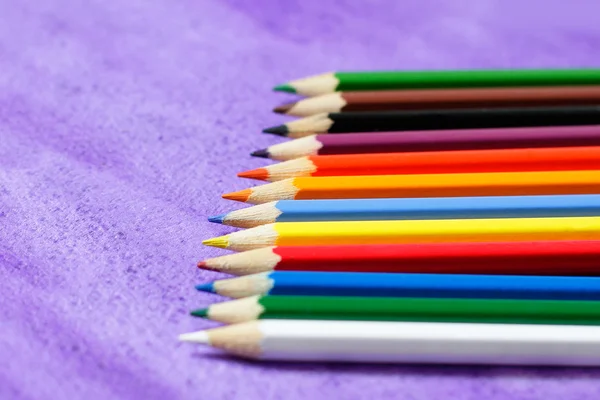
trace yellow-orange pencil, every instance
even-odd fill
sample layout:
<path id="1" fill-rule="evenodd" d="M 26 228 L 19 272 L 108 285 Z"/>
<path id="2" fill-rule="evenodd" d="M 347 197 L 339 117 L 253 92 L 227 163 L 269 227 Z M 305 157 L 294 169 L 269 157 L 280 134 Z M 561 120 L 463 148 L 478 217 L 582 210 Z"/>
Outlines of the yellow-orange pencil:
<path id="1" fill-rule="evenodd" d="M 307 222 L 286 222 L 269 224 L 202 241 L 206 245 L 238 251 L 242 251 L 271 246 L 306 246 L 368 244 L 433 243 L 438 242 L 472 242 L 562 240 L 600 240 L 600 217 L 559 217 L 555 218 L 468 219 L 443 220 L 377 221 Z"/>
<path id="2" fill-rule="evenodd" d="M 485 173 L 402 175 L 312 177 L 292 178 L 223 195 L 223 198 L 256 204 L 280 200 L 309 199 L 381 198 L 446 197 L 540 195 L 557 194 L 600 194 L 600 170 L 584 170 L 582 171 L 553 171 L 531 172 Z"/>

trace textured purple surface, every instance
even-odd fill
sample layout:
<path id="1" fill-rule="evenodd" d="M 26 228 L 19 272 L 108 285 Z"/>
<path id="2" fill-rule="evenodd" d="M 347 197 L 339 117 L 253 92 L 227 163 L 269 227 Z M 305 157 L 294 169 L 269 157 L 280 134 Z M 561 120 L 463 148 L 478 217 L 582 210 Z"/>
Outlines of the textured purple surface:
<path id="1" fill-rule="evenodd" d="M 235 172 L 259 166 L 265 161 L 248 158 L 249 151 L 272 144 L 279 139 L 258 132 L 282 120 L 268 111 L 290 97 L 269 92 L 270 86 L 287 79 L 335 69 L 579 66 L 600 65 L 600 3 L 596 0 L 470 0 L 306 1 L 90 0 L 0 0 L 0 293 L 0 399 L 202 399 L 377 399 L 600 399 L 600 370 L 256 364 L 219 357 L 215 352 L 175 341 L 177 334 L 206 327 L 210 324 L 187 316 L 188 309 L 216 301 L 218 297 L 194 292 L 192 284 L 218 276 L 194 268 L 196 260 L 219 253 L 199 246 L 201 239 L 226 233 L 228 229 L 207 223 L 205 218 L 239 206 L 220 199 L 220 193 L 245 188 L 249 182 L 235 178 Z"/>

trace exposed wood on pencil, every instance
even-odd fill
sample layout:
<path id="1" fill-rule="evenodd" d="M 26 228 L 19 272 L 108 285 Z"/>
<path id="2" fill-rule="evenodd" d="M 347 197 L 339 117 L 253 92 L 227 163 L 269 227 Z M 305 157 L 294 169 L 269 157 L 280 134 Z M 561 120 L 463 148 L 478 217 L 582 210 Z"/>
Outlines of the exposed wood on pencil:
<path id="1" fill-rule="evenodd" d="M 287 179 L 223 195 L 223 198 L 255 204 L 260 204 L 280 200 L 387 198 L 437 197 L 498 196 L 565 194 L 600 194 L 600 170 L 587 170 L 585 171 L 563 171 L 480 173 L 401 175 L 348 176 L 334 177 L 303 177 Z"/>
<path id="2" fill-rule="evenodd" d="M 261 319 L 303 319 L 326 320 L 399 321 L 445 322 L 493 323 L 569 325 L 600 325 L 600 301 L 516 299 L 423 298 L 336 296 L 294 296 L 288 295 L 268 296 L 254 296 L 213 304 L 206 308 L 191 311 L 191 315 L 229 324 L 245 322 Z"/>
<path id="3" fill-rule="evenodd" d="M 271 246 L 315 246 L 336 245 L 458 242 L 526 241 L 543 240 L 600 240 L 600 216 L 586 217 L 522 218 L 425 220 L 387 221 L 338 221 L 316 222 L 284 222 L 265 225 L 202 241 L 205 245 L 237 251 L 242 251 Z"/>
<path id="4" fill-rule="evenodd" d="M 276 86 L 273 90 L 295 93 L 307 96 L 314 96 L 339 91 L 389 90 L 394 89 L 426 89 L 445 88 L 508 87 L 555 86 L 578 85 L 595 85 L 600 84 L 600 69 L 593 69 L 512 69 L 490 70 L 435 70 L 413 71 L 370 71 L 348 72 L 330 72 L 295 80 Z"/>
<path id="5" fill-rule="evenodd" d="M 305 117 L 321 113 L 353 112 L 358 111 L 411 110 L 434 109 L 448 109 L 494 107 L 523 107 L 573 105 L 600 104 L 600 86 L 558 86 L 554 87 L 524 87 L 490 88 L 435 89 L 421 90 L 396 90 L 341 92 L 330 93 L 275 107 L 274 112 L 294 116 Z"/>
<path id="6" fill-rule="evenodd" d="M 517 127 L 564 126 L 578 126 L 600 124 L 600 105 L 582 105 L 580 106 L 530 107 L 524 108 L 486 108 L 403 111 L 379 111 L 330 113 L 318 114 L 303 118 L 280 125 L 264 129 L 263 132 L 293 138 L 298 138 L 317 133 L 337 134 L 342 133 L 390 131 L 406 131 L 460 129 L 502 128 Z"/>
<path id="7" fill-rule="evenodd" d="M 505 365 L 570 366 L 600 366 L 600 327 L 592 326 L 492 324 L 357 321 L 264 320 L 247 322 L 204 331 L 188 333 L 179 336 L 180 341 L 205 344 L 245 358 L 288 361 L 398 363 L 427 363 Z"/>
<path id="8" fill-rule="evenodd" d="M 460 150 L 526 148 L 585 146 L 600 146 L 600 126 L 568 126 L 566 127 L 532 127 L 481 129 L 457 129 L 434 131 L 385 132 L 373 133 L 359 133 L 328 135 L 328 134 L 313 135 L 283 143 L 278 144 L 253 152 L 254 156 L 284 161 L 304 156 L 344 154 L 358 154 L 400 152 L 416 152 Z"/>
<path id="9" fill-rule="evenodd" d="M 261 248 L 204 260 L 198 264 L 198 267 L 236 275 L 248 275 L 262 272 L 281 271 L 379 272 L 395 273 L 430 273 L 516 275 L 596 276 L 600 275 L 600 241 L 537 241 L 535 242 L 498 242 L 432 243 L 377 245 L 283 246 Z"/>
<path id="10" fill-rule="evenodd" d="M 550 171 L 571 170 L 591 170 L 600 169 L 600 146 L 580 147 L 534 148 L 522 149 L 479 150 L 446 151 L 419 153 L 391 153 L 348 155 L 329 155 L 304 157 L 239 173 L 239 177 L 275 182 L 289 178 L 315 176 L 348 176 L 371 175 L 426 174 L 486 172 Z"/>

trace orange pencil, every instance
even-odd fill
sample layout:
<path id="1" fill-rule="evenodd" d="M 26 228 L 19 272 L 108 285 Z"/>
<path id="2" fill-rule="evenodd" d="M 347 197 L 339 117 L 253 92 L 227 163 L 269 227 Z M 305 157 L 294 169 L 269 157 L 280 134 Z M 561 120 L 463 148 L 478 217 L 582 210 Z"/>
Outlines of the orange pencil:
<path id="1" fill-rule="evenodd" d="M 519 149 L 442 151 L 423 153 L 394 153 L 309 156 L 239 173 L 240 177 L 270 181 L 277 181 L 289 178 L 309 176 L 349 176 L 372 175 L 423 174 L 495 172 L 530 171 L 591 170 L 600 169 L 600 146 L 593 147 L 570 147 Z"/>
<path id="2" fill-rule="evenodd" d="M 438 197 L 487 196 L 537 195 L 558 194 L 600 194 L 600 170 L 584 170 L 578 171 L 509 172 L 491 173 L 400 175 L 356 176 L 328 177 L 301 177 L 287 179 L 223 195 L 223 198 L 256 204 L 280 200 L 307 199 L 383 198 Z"/>

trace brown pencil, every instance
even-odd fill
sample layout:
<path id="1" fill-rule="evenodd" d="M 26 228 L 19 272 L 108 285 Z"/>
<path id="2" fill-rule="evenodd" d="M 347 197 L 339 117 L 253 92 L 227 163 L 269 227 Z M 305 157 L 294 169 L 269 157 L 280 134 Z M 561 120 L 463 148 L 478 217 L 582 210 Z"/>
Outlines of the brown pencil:
<path id="1" fill-rule="evenodd" d="M 533 87 L 444 89 L 337 92 L 310 98 L 276 107 L 273 112 L 295 116 L 304 117 L 320 113 L 359 111 L 441 109 L 511 107 L 577 105 L 600 104 L 600 86 L 559 86 L 557 87 Z"/>

